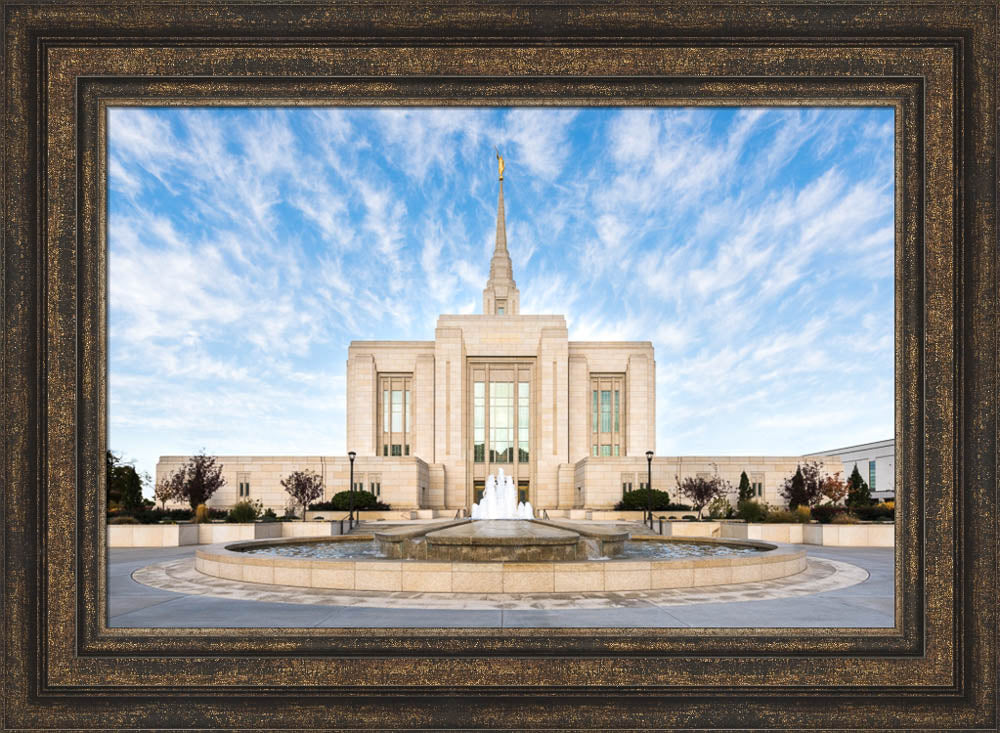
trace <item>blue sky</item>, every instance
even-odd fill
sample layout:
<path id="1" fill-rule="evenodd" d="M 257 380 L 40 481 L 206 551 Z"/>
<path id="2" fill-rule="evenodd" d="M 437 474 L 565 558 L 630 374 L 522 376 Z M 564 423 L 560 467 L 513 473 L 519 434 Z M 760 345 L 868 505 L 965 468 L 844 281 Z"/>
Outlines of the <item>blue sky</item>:
<path id="1" fill-rule="evenodd" d="M 109 111 L 109 446 L 152 474 L 159 454 L 345 454 L 344 374 L 348 343 L 353 339 L 431 340 L 439 313 L 479 313 L 495 234 L 497 185 L 494 144 L 504 153 L 508 243 L 524 313 L 560 313 L 567 317 L 571 340 L 651 340 L 656 350 L 657 454 L 800 454 L 893 436 L 893 112 L 874 108 L 284 108 L 280 109 L 116 108 Z"/>

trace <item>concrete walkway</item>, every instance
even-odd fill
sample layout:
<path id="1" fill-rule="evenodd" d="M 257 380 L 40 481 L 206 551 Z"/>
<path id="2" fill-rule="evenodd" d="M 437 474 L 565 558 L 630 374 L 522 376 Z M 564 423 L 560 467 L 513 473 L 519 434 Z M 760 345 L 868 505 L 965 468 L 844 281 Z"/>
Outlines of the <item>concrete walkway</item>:
<path id="1" fill-rule="evenodd" d="M 227 581 L 230 598 L 173 591 L 140 583 L 131 576 L 166 579 L 165 569 L 201 583 L 215 581 L 188 569 L 196 547 L 125 549 L 110 549 L 108 575 L 110 626 L 163 628 L 260 627 L 494 627 L 755 627 L 892 627 L 894 614 L 893 553 L 892 548 L 832 548 L 801 545 L 815 561 L 797 580 L 798 594 L 787 595 L 779 581 L 767 581 L 752 589 L 735 585 L 698 589 L 696 594 L 592 594 L 576 605 L 568 595 L 531 596 L 530 602 L 482 603 L 427 598 L 426 604 L 404 594 L 351 594 L 347 601 L 286 602 L 289 597 L 267 586 Z M 850 584 L 842 588 L 821 579 L 842 562 L 854 566 Z M 815 576 L 817 588 L 835 588 L 802 596 L 801 586 Z M 756 596 L 762 600 L 734 600 Z"/>

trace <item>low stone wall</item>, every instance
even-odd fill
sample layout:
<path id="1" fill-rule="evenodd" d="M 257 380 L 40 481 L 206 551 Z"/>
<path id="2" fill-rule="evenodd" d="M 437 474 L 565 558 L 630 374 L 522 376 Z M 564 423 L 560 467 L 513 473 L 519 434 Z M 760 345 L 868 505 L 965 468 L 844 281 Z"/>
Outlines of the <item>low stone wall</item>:
<path id="1" fill-rule="evenodd" d="M 450 519 L 455 517 L 457 509 L 420 509 L 416 510 L 404 509 L 392 509 L 388 510 L 355 510 L 355 516 L 364 521 L 403 521 L 415 519 Z M 339 520 L 349 514 L 347 510 L 308 510 L 306 514 L 306 520 L 311 521 L 321 517 L 326 521 Z"/>
<path id="2" fill-rule="evenodd" d="M 267 523 L 223 523 L 131 525 L 107 525 L 108 548 L 156 547 L 171 547 L 201 544 L 207 545 L 232 541 L 292 537 L 313 537 L 339 535 L 340 522 L 271 522 Z"/>
<path id="3" fill-rule="evenodd" d="M 721 538 L 747 539 L 796 544 L 810 544 L 824 546 L 854 546 L 894 547 L 895 527 L 892 523 L 878 524 L 783 524 L 723 522 L 721 526 Z"/>
<path id="4" fill-rule="evenodd" d="M 720 533 L 720 522 L 713 521 L 709 522 L 672 521 L 663 523 L 663 536 L 670 537 L 703 537 L 713 538 L 727 537 Z M 658 520 L 654 519 L 654 532 L 658 532 L 659 526 Z M 754 537 L 753 539 L 763 539 Z"/>
<path id="5" fill-rule="evenodd" d="M 646 513 L 642 511 L 618 510 L 581 509 L 547 509 L 547 513 L 550 519 L 561 519 L 607 521 L 642 521 Z M 681 519 L 686 516 L 696 517 L 698 513 L 689 511 L 678 511 L 654 510 L 654 517 L 658 519 L 661 515 L 669 519 Z"/>
<path id="6" fill-rule="evenodd" d="M 895 525 L 891 524 L 858 524 L 854 525 L 820 524 L 810 524 L 803 527 L 804 543 L 827 546 L 856 547 L 894 547 Z"/>
<path id="7" fill-rule="evenodd" d="M 249 543 L 223 544 L 196 550 L 196 569 L 210 576 L 256 583 L 353 591 L 485 593 L 527 593 L 629 591 L 696 587 L 767 580 L 790 576 L 806 568 L 806 552 L 792 548 L 763 545 L 769 550 L 749 555 L 654 561 L 620 560 L 525 563 L 489 562 L 439 562 L 408 560 L 326 560 L 245 554 L 234 550 Z M 368 539 L 372 538 L 355 535 L 333 541 Z"/>
<path id="8" fill-rule="evenodd" d="M 199 544 L 199 525 L 191 524 L 155 525 L 107 525 L 108 547 L 116 548 L 143 547 L 172 547 Z"/>
<path id="9" fill-rule="evenodd" d="M 797 544 L 804 543 L 803 530 L 804 525 L 800 523 L 752 523 L 722 522 L 720 536 L 724 538 L 743 539 L 750 539 Z"/>

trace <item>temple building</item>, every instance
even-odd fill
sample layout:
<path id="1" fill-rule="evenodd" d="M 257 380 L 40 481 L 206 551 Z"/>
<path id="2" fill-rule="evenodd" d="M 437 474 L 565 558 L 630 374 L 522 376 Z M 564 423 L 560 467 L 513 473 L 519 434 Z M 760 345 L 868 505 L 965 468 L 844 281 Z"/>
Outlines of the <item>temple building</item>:
<path id="1" fill-rule="evenodd" d="M 530 501 L 537 510 L 608 509 L 621 500 L 623 493 L 646 486 L 648 451 L 656 451 L 655 355 L 651 341 L 572 341 L 563 315 L 522 314 L 506 234 L 501 159 L 495 244 L 479 315 L 440 315 L 432 341 L 352 341 L 348 347 L 346 374 L 346 449 L 357 453 L 353 471 L 356 487 L 371 491 L 395 509 L 440 510 L 449 517 L 479 501 L 487 476 L 501 469 L 515 480 L 520 499 Z M 350 467 L 347 456 L 218 456 L 228 483 L 208 504 L 223 508 L 250 497 L 279 510 L 290 503 L 279 481 L 293 471 L 310 468 L 323 476 L 327 497 L 348 488 Z M 746 471 L 758 496 L 772 504 L 783 504 L 778 489 L 804 457 L 656 457 L 652 461 L 653 488 L 669 491 L 676 502 L 675 477 L 718 474 L 737 487 L 741 472 Z M 188 457 L 162 456 L 156 468 L 157 480 L 178 468 Z M 828 472 L 843 471 L 839 458 L 819 456 Z"/>

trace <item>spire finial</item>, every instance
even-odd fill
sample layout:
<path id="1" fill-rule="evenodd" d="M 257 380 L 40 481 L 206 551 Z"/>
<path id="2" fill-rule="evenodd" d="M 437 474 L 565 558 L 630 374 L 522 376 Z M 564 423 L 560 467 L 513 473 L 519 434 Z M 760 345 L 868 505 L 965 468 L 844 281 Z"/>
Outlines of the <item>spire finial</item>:
<path id="1" fill-rule="evenodd" d="M 484 314 L 503 315 L 517 315 L 519 311 L 519 294 L 513 276 L 511 259 L 507 247 L 503 187 L 504 159 L 495 147 L 498 162 L 499 184 L 497 207 L 497 223 L 495 248 L 490 264 L 490 274 L 484 293 Z"/>

